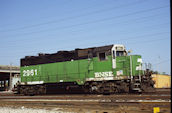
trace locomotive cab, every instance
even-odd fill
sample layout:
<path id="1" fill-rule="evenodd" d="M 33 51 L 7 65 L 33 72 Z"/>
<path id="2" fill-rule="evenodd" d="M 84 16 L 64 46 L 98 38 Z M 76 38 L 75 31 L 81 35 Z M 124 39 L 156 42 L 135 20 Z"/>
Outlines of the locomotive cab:
<path id="1" fill-rule="evenodd" d="M 112 51 L 111 55 L 112 53 L 112 67 L 114 71 L 114 74 L 117 75 L 121 75 L 131 77 L 136 75 L 140 75 L 143 74 L 142 65 L 142 59 L 140 55 L 128 55 L 124 45 L 121 45 L 117 44 L 119 45 L 114 45 L 111 50 Z"/>
<path id="2" fill-rule="evenodd" d="M 121 45 L 114 45 L 112 48 L 112 66 L 114 70 L 116 67 L 116 57 L 123 56 L 127 56 L 127 52 L 126 51 L 125 46 Z"/>

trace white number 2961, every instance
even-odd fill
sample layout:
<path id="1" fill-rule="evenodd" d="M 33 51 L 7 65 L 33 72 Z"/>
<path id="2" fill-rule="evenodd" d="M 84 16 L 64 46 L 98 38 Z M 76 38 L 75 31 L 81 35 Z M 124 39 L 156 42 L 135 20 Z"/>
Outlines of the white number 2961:
<path id="1" fill-rule="evenodd" d="M 37 75 L 37 69 L 33 69 L 29 70 L 23 70 L 23 76 L 32 76 Z"/>

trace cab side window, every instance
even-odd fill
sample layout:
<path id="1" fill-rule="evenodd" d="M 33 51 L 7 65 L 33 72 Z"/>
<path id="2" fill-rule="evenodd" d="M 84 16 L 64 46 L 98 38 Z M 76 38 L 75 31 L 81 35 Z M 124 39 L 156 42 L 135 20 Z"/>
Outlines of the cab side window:
<path id="1" fill-rule="evenodd" d="M 106 57 L 106 53 L 104 52 L 100 53 L 98 53 L 99 60 L 102 61 L 106 60 L 107 58 Z"/>

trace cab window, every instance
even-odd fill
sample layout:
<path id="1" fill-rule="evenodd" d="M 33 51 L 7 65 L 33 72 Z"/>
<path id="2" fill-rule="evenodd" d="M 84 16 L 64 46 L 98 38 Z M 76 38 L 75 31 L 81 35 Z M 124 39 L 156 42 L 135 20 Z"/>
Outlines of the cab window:
<path id="1" fill-rule="evenodd" d="M 98 56 L 99 56 L 99 60 L 102 61 L 106 60 L 106 53 L 104 51 L 103 53 L 99 53 Z"/>
<path id="2" fill-rule="evenodd" d="M 116 54 L 116 56 L 124 56 L 124 52 L 122 51 L 117 51 Z"/>

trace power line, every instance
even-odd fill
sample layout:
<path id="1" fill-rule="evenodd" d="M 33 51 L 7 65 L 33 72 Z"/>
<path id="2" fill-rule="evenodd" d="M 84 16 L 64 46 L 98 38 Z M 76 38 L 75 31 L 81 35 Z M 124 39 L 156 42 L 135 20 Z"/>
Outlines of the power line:
<path id="1" fill-rule="evenodd" d="M 157 41 L 169 39 L 169 37 L 164 37 L 166 38 L 162 37 L 164 38 L 159 38 L 151 40 L 143 41 L 141 41 L 141 44 L 150 43 Z M 137 42 L 129 43 L 132 44 L 138 44 L 138 40 Z"/>
<path id="2" fill-rule="evenodd" d="M 160 33 L 148 34 L 139 36 L 124 38 L 123 38 L 119 40 L 111 40 L 110 43 L 119 41 L 123 40 L 127 41 L 128 40 L 134 39 L 138 38 L 136 39 L 146 38 L 144 37 L 149 38 L 151 36 L 155 36 L 167 33 L 170 33 L 168 32 L 162 32 Z M 149 41 L 151 40 L 147 41 L 142 41 L 142 43 L 145 43 L 152 42 L 160 40 L 166 39 L 169 37 L 163 38 L 165 37 L 158 39 L 157 38 L 153 40 Z M 89 43 L 90 44 L 94 44 L 92 45 L 98 44 L 102 44 L 106 43 L 103 41 L 101 42 L 97 42 Z M 59 48 L 55 48 L 57 49 L 70 48 L 74 46 L 69 46 L 67 47 Z M 136 44 L 139 42 L 135 42 L 133 43 L 129 43 L 132 44 Z M 76 45 L 79 46 L 83 46 L 83 44 L 78 44 L 80 45 Z M 24 52 L 17 52 L 20 53 L 26 53 Z M 22 50 L 26 49 L 22 47 Z M 33 51 L 31 52 L 35 52 L 37 51 Z M 129 44 L 128 42 L 127 44 Z"/>
<path id="3" fill-rule="evenodd" d="M 135 44 L 142 43 L 143 44 L 157 41 L 169 39 L 169 37 L 163 38 L 165 37 L 161 38 L 160 38 L 152 40 L 144 41 L 131 43 L 126 43 L 129 44 Z M 94 43 L 94 42 L 90 44 L 105 44 L 105 41 L 101 41 L 103 42 L 98 42 Z M 109 43 L 109 44 L 113 44 L 111 43 L 116 41 L 117 42 L 116 40 L 111 40 Z M 84 44 L 79 44 L 82 45 Z M 126 38 L 125 40 L 127 40 Z M 107 43 L 106 45 L 108 45 Z M 128 39 L 129 41 L 129 38 Z"/>
<path id="4" fill-rule="evenodd" d="M 136 23 L 138 23 L 142 22 L 142 23 L 146 21 L 143 19 L 146 18 L 147 18 L 159 16 L 159 13 L 158 15 L 156 14 L 157 15 L 146 16 L 133 19 L 121 22 L 113 23 L 109 24 L 112 26 L 113 24 L 113 26 L 118 24 L 122 25 L 120 24 L 128 24 L 126 23 L 131 24 L 132 22 Z M 21 41 L 19 42 L 24 41 L 27 39 L 24 39 L 26 37 L 21 38 L 23 39 L 13 41 L 7 41 L 10 42 L 16 42 Z M 33 38 L 32 41 L 35 40 L 42 38 L 44 37 L 34 37 L 36 38 L 31 37 Z M 78 33 L 80 31 L 84 31 L 86 30 L 79 30 L 79 31 L 77 30 L 76 32 L 76 30 L 73 32 L 71 33 L 76 33 L 74 32 Z M 168 24 L 170 23 L 163 23 L 162 25 Z M 139 21 L 137 22 L 137 20 L 144 20 L 144 21 Z M 145 26 L 149 28 L 153 26 Z M 150 19 L 146 20 L 149 21 L 153 21 Z M 161 25 L 162 24 L 157 24 L 159 25 L 154 25 L 157 26 Z M 91 28 L 93 28 L 92 26 Z M 104 30 L 104 27 L 103 28 Z M 70 35 L 71 37 L 71 34 Z M 49 38 L 49 35 L 48 36 Z M 30 41 L 30 38 L 29 39 Z"/>
<path id="5" fill-rule="evenodd" d="M 163 6 L 155 8 L 148 9 L 140 11 L 138 11 L 131 13 L 123 15 L 111 17 L 97 20 L 87 22 L 83 23 L 70 25 L 62 27 L 55 28 L 43 30 L 32 32 L 25 33 L 13 35 L 13 38 L 15 36 L 30 35 L 37 33 L 44 32 L 46 32 L 50 30 L 53 31 L 53 30 L 62 29 L 70 28 L 74 27 L 79 26 L 90 24 L 92 24 L 105 21 L 119 18 L 123 17 L 137 14 L 151 11 L 160 9 L 170 7 L 167 5 L 165 6 Z"/>
<path id="6" fill-rule="evenodd" d="M 165 32 L 161 32 L 148 34 L 143 35 L 139 36 L 134 36 L 133 38 L 133 36 L 126 38 L 121 38 L 114 41 L 120 41 L 125 40 L 125 41 L 133 39 L 138 39 L 153 36 L 161 35 L 166 34 L 171 32 L 165 31 Z M 8 47 L 17 47 L 14 44 L 9 44 Z M 37 44 L 42 43 L 39 41 L 33 41 L 33 40 L 31 41 Z M 80 38 L 79 40 L 75 39 L 73 40 L 77 41 L 81 41 L 84 40 Z M 106 34 L 103 34 L 107 36 L 105 38 L 109 35 L 111 34 L 109 33 L 104 33 Z M 153 26 L 147 26 L 147 28 L 151 28 Z M 20 47 L 24 48 L 20 45 L 17 45 L 18 48 L 19 47 Z M 33 45 L 32 44 L 29 40 L 29 45 Z M 21 43 L 17 43 L 20 44 L 25 44 L 23 42 L 19 42 Z M 126 32 L 122 32 L 121 34 L 126 34 Z M 60 41 L 64 41 L 67 39 L 62 39 L 64 40 L 60 40 Z M 158 26 L 162 24 L 157 24 L 159 25 L 155 25 Z M 136 31 L 133 33 L 138 33 Z M 155 27 L 158 28 L 160 27 Z M 151 29 L 154 30 L 156 29 Z M 26 42 L 28 41 L 23 41 Z M 92 37 L 94 37 L 93 35 Z M 5 48 L 7 48 L 6 46 Z M 70 39 L 71 41 L 71 38 Z M 3 50 L 3 47 L 2 48 Z"/>
<path id="7" fill-rule="evenodd" d="M 118 41 L 130 39 L 130 40 L 133 39 L 138 38 L 136 39 L 141 38 L 143 38 L 147 36 L 154 36 L 164 34 L 169 33 L 171 32 L 166 31 L 168 32 L 161 32 L 150 34 L 148 34 L 140 36 L 131 37 L 127 38 L 123 38 L 119 40 L 116 41 Z M 144 27 L 144 28 L 148 28 L 149 29 L 153 27 L 167 24 L 169 23 L 162 23 L 164 24 L 160 24 L 152 26 L 153 25 L 149 26 Z M 33 38 L 32 41 L 33 42 L 36 43 L 34 42 L 39 43 L 41 43 L 37 41 L 33 41 L 34 40 L 40 39 L 38 38 Z M 9 47 L 15 47 L 17 46 L 13 44 L 9 44 L 8 48 Z M 106 37 L 112 33 L 106 33 L 103 35 L 106 35 Z M 126 34 L 126 31 L 124 30 L 123 29 L 122 34 Z M 76 37 L 72 38 L 69 39 L 71 40 L 72 39 L 76 40 Z M 66 39 L 67 38 L 60 40 L 61 41 L 65 41 Z M 119 34 L 121 31 L 118 31 Z M 22 45 L 23 43 L 21 43 L 21 40 L 20 41 L 20 42 Z M 14 43 L 17 41 L 13 41 Z M 136 33 L 136 32 L 137 31 L 133 32 Z M 29 44 L 31 44 L 30 41 Z M 24 41 L 26 40 L 22 40 L 23 41 Z M 157 28 L 159 28 L 158 26 Z"/>
<path id="8" fill-rule="evenodd" d="M 143 2 L 147 1 L 145 0 L 143 1 L 138 1 L 127 4 L 122 5 L 113 7 L 106 9 L 99 10 L 92 12 L 76 16 L 72 16 L 70 17 L 64 18 L 57 20 L 46 22 L 32 25 L 21 27 L 13 29 L 4 30 L 0 30 L 0 32 L 6 32 L 19 30 L 23 30 L 24 29 L 36 27 L 44 25 L 56 23 L 72 19 L 74 19 L 90 15 L 101 13 L 116 9 L 118 8 L 130 6 Z"/>
<path id="9" fill-rule="evenodd" d="M 170 61 L 172 59 L 167 59 L 160 62 L 152 64 L 155 65 L 156 65 L 164 63 Z"/>
<path id="10" fill-rule="evenodd" d="M 137 42 L 137 43 L 128 43 L 128 44 L 132 44 L 133 45 L 133 44 L 146 44 L 147 43 L 155 42 L 155 41 L 162 41 L 162 40 L 166 40 L 167 38 L 160 38 L 155 40 L 148 40 L 148 41 Z M 105 42 L 103 42 L 104 45 L 109 45 L 109 44 L 112 44 L 112 42 L 111 43 L 107 43 L 105 44 Z M 10 55 L 10 56 L 0 56 L 0 57 L 10 57 L 14 55 Z M 29 53 L 32 53 L 32 52 L 37 52 L 36 55 L 37 53 L 41 53 L 36 51 L 30 51 Z M 57 50 L 60 50 L 60 49 L 63 50 L 64 48 L 56 48 Z M 76 46 L 83 46 L 83 44 L 80 44 Z M 69 46 L 65 48 L 70 48 L 74 46 Z M 94 44 L 102 44 L 102 42 L 101 43 L 94 43 Z M 26 53 L 26 52 L 20 52 L 20 53 Z M 28 56 L 28 54 L 24 56 Z M 84 47 L 82 47 L 83 49 Z M 85 48 L 87 48 L 86 46 Z M 88 46 L 91 47 L 91 46 Z M 47 49 L 50 50 L 50 49 Z M 93 44 L 93 43 L 92 43 Z M 93 47 L 93 46 L 92 46 Z M 19 53 L 19 52 L 18 52 Z M 27 53 L 28 53 L 28 52 Z"/>

